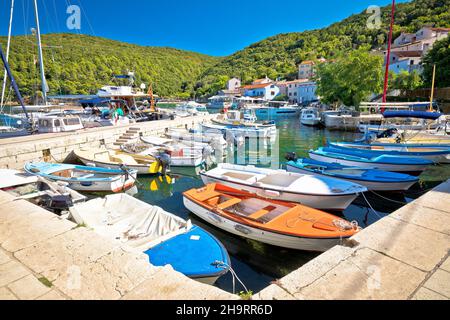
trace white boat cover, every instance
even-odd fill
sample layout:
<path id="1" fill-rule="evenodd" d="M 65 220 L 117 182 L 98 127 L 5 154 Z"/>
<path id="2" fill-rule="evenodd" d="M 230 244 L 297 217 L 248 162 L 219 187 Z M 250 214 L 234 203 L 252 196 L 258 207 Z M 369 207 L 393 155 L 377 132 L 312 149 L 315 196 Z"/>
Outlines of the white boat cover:
<path id="1" fill-rule="evenodd" d="M 34 183 L 38 181 L 38 177 L 37 176 L 26 173 L 20 171 L 7 169 L 0 169 L 0 189 L 6 188 L 23 185 L 25 184 Z"/>
<path id="2" fill-rule="evenodd" d="M 113 241 L 119 241 L 142 252 L 177 235 L 185 232 L 191 228 L 191 223 L 184 220 L 156 206 L 150 205 L 126 194 L 117 194 L 115 195 L 109 195 L 104 198 L 99 198 L 74 206 L 71 210 L 72 218 L 79 224 L 84 224 L 99 234 Z"/>

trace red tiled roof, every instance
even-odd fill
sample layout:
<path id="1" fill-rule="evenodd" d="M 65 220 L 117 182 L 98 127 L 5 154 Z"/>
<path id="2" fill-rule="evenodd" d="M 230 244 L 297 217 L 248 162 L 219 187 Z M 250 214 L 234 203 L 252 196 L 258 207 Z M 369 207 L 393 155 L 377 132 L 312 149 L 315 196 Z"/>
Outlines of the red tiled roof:
<path id="1" fill-rule="evenodd" d="M 253 89 L 264 88 L 268 86 L 270 86 L 273 84 L 271 83 L 265 83 L 263 84 L 256 84 L 248 85 L 241 87 L 244 89 Z"/>
<path id="2" fill-rule="evenodd" d="M 396 51 L 391 53 L 394 54 L 399 57 L 421 57 L 423 55 L 423 51 Z"/>
<path id="3" fill-rule="evenodd" d="M 436 31 L 446 31 L 450 32 L 450 28 L 431 28 L 431 30 Z"/>
<path id="4" fill-rule="evenodd" d="M 301 62 L 301 65 L 309 64 L 310 65 L 314 65 L 315 64 L 314 61 L 308 60 Z"/>

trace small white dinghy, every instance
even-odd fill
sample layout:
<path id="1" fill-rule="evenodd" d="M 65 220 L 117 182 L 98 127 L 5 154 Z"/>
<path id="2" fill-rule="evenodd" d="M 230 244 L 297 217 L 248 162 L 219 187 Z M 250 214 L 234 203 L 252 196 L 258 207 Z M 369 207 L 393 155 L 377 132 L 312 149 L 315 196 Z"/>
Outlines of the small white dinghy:
<path id="1" fill-rule="evenodd" d="M 89 201 L 71 208 L 71 217 L 76 223 L 85 225 L 112 242 L 119 242 L 136 251 L 145 253 L 149 258 L 149 262 L 155 266 L 171 265 L 175 270 L 184 274 L 189 277 L 205 283 L 212 284 L 221 276 L 227 272 L 230 261 L 227 251 L 216 238 L 201 228 L 166 211 L 159 207 L 150 205 L 126 194 L 115 194 Z"/>
<path id="2" fill-rule="evenodd" d="M 191 146 L 181 143 L 176 142 L 170 139 L 151 136 L 141 137 L 141 141 L 148 147 L 145 151 L 142 145 L 136 145 L 141 151 L 136 153 L 143 155 L 159 156 L 160 152 L 163 151 L 167 152 L 171 156 L 170 165 L 176 167 L 196 167 L 200 166 L 204 163 L 206 158 L 212 154 L 214 150 L 209 150 L 205 144 L 193 142 L 192 141 Z M 125 146 L 121 149 L 127 152 L 131 150 Z"/>
<path id="3" fill-rule="evenodd" d="M 359 194 L 367 191 L 367 188 L 358 184 L 332 178 L 307 175 L 303 174 L 286 172 L 285 170 L 277 170 L 227 164 L 219 164 L 217 168 L 201 173 L 202 180 L 205 184 L 218 183 L 228 186 L 235 189 L 250 192 L 264 198 L 301 203 L 307 206 L 318 209 L 339 210 L 345 210 L 355 199 Z"/>
<path id="4" fill-rule="evenodd" d="M 41 163 L 27 163 L 24 167 L 26 172 L 54 181 L 59 181 L 67 183 L 70 188 L 77 191 L 88 192 L 122 192 L 134 186 L 138 172 L 134 170 L 118 170 L 101 168 L 66 164 L 47 163 L 43 162 Z"/>
<path id="5" fill-rule="evenodd" d="M 47 179 L 16 170 L 0 169 L 0 190 L 5 192 L 13 196 L 18 200 L 26 200 L 34 204 L 42 207 L 56 214 L 61 215 L 69 209 L 74 204 L 86 201 L 86 197 L 68 187 L 66 183 L 54 182 Z"/>

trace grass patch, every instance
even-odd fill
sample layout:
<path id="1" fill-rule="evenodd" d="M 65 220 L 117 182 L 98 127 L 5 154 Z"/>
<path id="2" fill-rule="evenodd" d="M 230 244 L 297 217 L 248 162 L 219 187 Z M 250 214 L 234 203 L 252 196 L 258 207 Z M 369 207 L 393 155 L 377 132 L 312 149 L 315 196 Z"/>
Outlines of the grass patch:
<path id="1" fill-rule="evenodd" d="M 51 288 L 53 285 L 51 281 L 44 277 L 42 277 L 37 280 L 39 281 L 44 285 L 49 288 Z"/>
<path id="2" fill-rule="evenodd" d="M 251 300 L 253 295 L 253 291 L 250 291 L 246 292 L 242 291 L 238 294 L 241 299 L 246 300 Z"/>

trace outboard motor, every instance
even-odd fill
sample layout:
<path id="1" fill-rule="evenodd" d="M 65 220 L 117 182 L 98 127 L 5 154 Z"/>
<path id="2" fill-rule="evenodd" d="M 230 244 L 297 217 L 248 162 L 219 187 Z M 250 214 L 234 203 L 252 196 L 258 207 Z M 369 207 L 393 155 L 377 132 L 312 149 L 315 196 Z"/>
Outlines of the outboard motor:
<path id="1" fill-rule="evenodd" d="M 67 195 L 56 195 L 58 196 L 49 197 L 46 201 L 46 208 L 58 215 L 61 215 L 62 211 L 66 211 L 67 210 L 74 205 L 71 197 Z"/>
<path id="2" fill-rule="evenodd" d="M 211 145 L 207 145 L 203 148 L 202 153 L 203 159 L 206 163 L 209 166 L 217 162 L 215 155 L 215 150 Z"/>
<path id="3" fill-rule="evenodd" d="M 377 138 L 387 138 L 391 137 L 399 132 L 398 131 L 396 128 L 391 128 L 384 131 L 377 135 Z"/>
<path id="4" fill-rule="evenodd" d="M 168 169 L 170 167 L 171 159 L 171 155 L 166 152 L 162 152 L 158 156 L 154 157 L 158 160 L 159 163 L 159 166 L 162 167 L 162 175 L 166 175 L 167 171 L 167 167 Z"/>
<path id="5" fill-rule="evenodd" d="M 285 159 L 288 161 L 297 161 L 298 159 L 298 158 L 295 152 L 288 152 L 287 154 L 286 152 Z"/>

